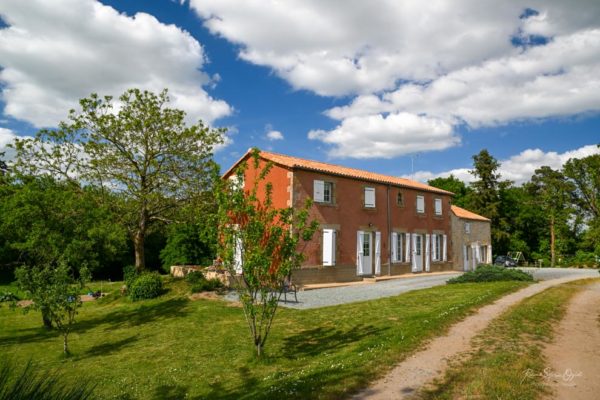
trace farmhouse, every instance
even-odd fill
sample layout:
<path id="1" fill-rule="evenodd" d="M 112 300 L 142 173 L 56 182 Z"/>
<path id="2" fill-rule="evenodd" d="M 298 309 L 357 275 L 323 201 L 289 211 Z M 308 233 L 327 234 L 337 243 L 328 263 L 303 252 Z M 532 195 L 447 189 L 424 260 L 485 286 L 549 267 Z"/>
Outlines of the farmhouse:
<path id="1" fill-rule="evenodd" d="M 451 220 L 453 244 L 453 261 L 454 265 L 465 271 L 474 270 L 480 264 L 487 264 L 492 263 L 491 226 L 489 219 L 454 205 L 451 205 Z"/>
<path id="2" fill-rule="evenodd" d="M 379 174 L 356 169 L 268 152 L 260 151 L 262 167 L 269 161 L 274 165 L 265 179 L 273 184 L 273 202 L 275 207 L 303 207 L 307 198 L 312 198 L 314 202 L 310 211 L 311 217 L 319 221 L 320 229 L 309 243 L 302 248 L 306 259 L 300 270 L 294 272 L 293 278 L 296 283 L 302 284 L 357 281 L 376 276 L 384 276 L 464 269 L 454 254 L 464 246 L 464 235 L 452 238 L 452 223 L 454 216 L 451 206 L 452 193 L 412 180 Z M 257 174 L 249 161 L 244 178 L 244 186 L 250 189 Z M 234 178 L 236 166 L 252 157 L 249 151 L 223 175 L 224 180 Z"/>

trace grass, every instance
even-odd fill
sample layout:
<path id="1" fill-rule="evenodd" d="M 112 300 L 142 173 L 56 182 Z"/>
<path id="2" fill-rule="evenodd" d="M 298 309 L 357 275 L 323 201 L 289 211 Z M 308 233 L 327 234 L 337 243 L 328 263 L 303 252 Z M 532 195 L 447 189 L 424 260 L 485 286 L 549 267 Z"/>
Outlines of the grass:
<path id="1" fill-rule="evenodd" d="M 532 281 L 534 280 L 532 275 L 519 269 L 511 269 L 499 266 L 491 265 L 480 265 L 476 270 L 467 272 L 448 281 L 448 283 L 452 284 L 474 282 L 510 281 Z"/>
<path id="2" fill-rule="evenodd" d="M 58 334 L 41 329 L 41 319 L 38 313 L 25 314 L 0 307 L 0 353 L 24 364 L 31 358 L 40 369 L 64 372 L 65 379 L 72 382 L 92 377 L 96 385 L 95 398 L 152 399 L 208 398 L 213 399 L 323 398 L 335 399 L 364 387 L 432 337 L 442 334 L 453 324 L 484 304 L 527 285 L 522 282 L 501 282 L 444 286 L 406 293 L 396 297 L 312 310 L 280 309 L 267 344 L 265 358 L 255 360 L 241 308 L 219 300 L 188 300 L 189 287 L 184 281 L 168 281 L 166 294 L 157 299 L 133 303 L 115 291 L 110 296 L 84 305 L 79 316 L 77 326 L 70 339 L 72 356 L 66 359 L 61 356 L 61 343 Z"/>
<path id="3" fill-rule="evenodd" d="M 461 364 L 453 365 L 442 380 L 432 389 L 421 394 L 424 399 L 452 399 L 459 398 L 517 400 L 535 399 L 548 392 L 542 378 L 545 365 L 543 346 L 552 339 L 555 325 L 563 318 L 569 301 L 584 285 L 589 284 L 592 280 L 581 280 L 550 288 L 517 304 L 491 323 L 474 341 L 475 345 L 473 356 Z"/>

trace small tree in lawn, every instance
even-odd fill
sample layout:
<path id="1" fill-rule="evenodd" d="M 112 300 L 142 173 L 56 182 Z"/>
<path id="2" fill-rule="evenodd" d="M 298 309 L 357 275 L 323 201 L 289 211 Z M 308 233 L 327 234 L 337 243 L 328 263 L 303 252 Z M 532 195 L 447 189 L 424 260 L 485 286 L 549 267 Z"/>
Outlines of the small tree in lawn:
<path id="1" fill-rule="evenodd" d="M 26 310 L 30 308 L 41 311 L 47 315 L 61 334 L 63 338 L 63 354 L 69 354 L 68 337 L 73 327 L 78 310 L 82 303 L 79 293 L 91 276 L 86 268 L 80 268 L 78 279 L 72 276 L 68 267 L 61 265 L 57 267 L 48 266 L 40 267 L 20 267 L 15 270 L 15 274 L 19 286 L 33 302 Z"/>
<path id="2" fill-rule="evenodd" d="M 258 148 L 253 150 L 251 158 L 256 175 L 252 188 L 245 190 L 237 183 L 242 182 L 247 165 L 243 162 L 236 172 L 237 181 L 224 182 L 217 194 L 219 209 L 219 247 L 218 252 L 225 268 L 236 278 L 234 284 L 239 296 L 250 331 L 257 355 L 261 356 L 281 297 L 283 293 L 285 281 L 290 277 L 293 270 L 299 267 L 304 257 L 299 250 L 299 245 L 310 240 L 318 226 L 317 221 L 309 222 L 308 212 L 311 205 L 310 198 L 302 209 L 287 208 L 277 209 L 272 204 L 272 184 L 264 181 L 271 167 L 271 163 L 261 168 Z"/>

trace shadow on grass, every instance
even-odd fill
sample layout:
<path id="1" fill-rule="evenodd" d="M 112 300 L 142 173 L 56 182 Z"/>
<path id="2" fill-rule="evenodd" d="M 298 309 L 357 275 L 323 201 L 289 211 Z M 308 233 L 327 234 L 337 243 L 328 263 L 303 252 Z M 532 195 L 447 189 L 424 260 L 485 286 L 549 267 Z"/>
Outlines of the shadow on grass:
<path id="1" fill-rule="evenodd" d="M 99 356 L 108 355 L 115 352 L 121 351 L 125 347 L 139 340 L 138 335 L 134 335 L 120 340 L 109 342 L 103 343 L 92 347 L 85 352 L 82 356 L 78 357 L 80 359 Z"/>
<path id="2" fill-rule="evenodd" d="M 77 323 L 75 327 L 75 331 L 80 333 L 97 327 L 100 325 L 107 324 L 106 330 L 118 329 L 125 326 L 130 327 L 140 326 L 147 323 L 174 318 L 181 318 L 187 316 L 190 311 L 185 309 L 190 300 L 182 298 L 175 298 L 164 301 L 148 304 L 140 303 L 137 307 L 131 306 L 125 309 L 108 312 L 96 317 L 84 319 Z"/>
<path id="3" fill-rule="evenodd" d="M 328 351 L 333 351 L 346 346 L 351 343 L 361 341 L 366 337 L 379 335 L 389 328 L 378 328 L 371 325 L 359 325 L 348 330 L 344 330 L 333 327 L 321 327 L 309 330 L 305 330 L 284 339 L 285 358 L 293 359 L 306 356 L 313 357 Z"/>
<path id="4" fill-rule="evenodd" d="M 61 334 L 56 330 L 50 330 L 45 328 L 41 327 L 21 329 L 12 332 L 29 332 L 31 333 L 19 334 L 14 333 L 9 336 L 0 337 L 0 346 L 18 345 L 24 343 L 36 343 L 44 341 L 50 339 L 58 337 Z"/>

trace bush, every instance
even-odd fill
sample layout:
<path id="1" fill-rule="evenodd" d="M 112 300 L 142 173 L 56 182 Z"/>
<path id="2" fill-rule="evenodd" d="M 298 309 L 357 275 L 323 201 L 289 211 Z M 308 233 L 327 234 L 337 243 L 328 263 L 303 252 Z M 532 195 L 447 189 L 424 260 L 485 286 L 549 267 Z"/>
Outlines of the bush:
<path id="1" fill-rule="evenodd" d="M 223 288 L 222 282 L 216 278 L 212 278 L 214 279 L 203 280 L 196 283 L 192 285 L 192 290 L 191 288 L 192 293 L 196 293 L 208 291 L 212 291 L 217 290 Z"/>
<path id="2" fill-rule="evenodd" d="M 480 266 L 474 271 L 467 272 L 460 276 L 453 278 L 448 281 L 449 284 L 461 283 L 478 282 L 507 281 L 534 281 L 532 275 L 518 269 L 511 269 L 498 266 L 486 265 Z"/>
<path id="3" fill-rule="evenodd" d="M 135 301 L 145 299 L 150 299 L 155 298 L 161 295 L 163 291 L 163 284 L 161 276 L 157 273 L 143 273 L 136 278 L 130 286 L 128 286 L 128 294 L 131 300 Z"/>
<path id="4" fill-rule="evenodd" d="M 190 284 L 196 284 L 203 281 L 206 281 L 206 279 L 201 271 L 192 271 L 185 276 L 185 281 Z"/>
<path id="5" fill-rule="evenodd" d="M 137 268 L 133 265 L 128 265 L 123 268 L 123 281 L 127 288 L 131 288 L 130 287 L 138 276 Z"/>
<path id="6" fill-rule="evenodd" d="M 0 303 L 5 302 L 19 301 L 19 297 L 13 293 L 12 292 L 4 291 L 5 292 L 0 292 Z"/>

